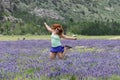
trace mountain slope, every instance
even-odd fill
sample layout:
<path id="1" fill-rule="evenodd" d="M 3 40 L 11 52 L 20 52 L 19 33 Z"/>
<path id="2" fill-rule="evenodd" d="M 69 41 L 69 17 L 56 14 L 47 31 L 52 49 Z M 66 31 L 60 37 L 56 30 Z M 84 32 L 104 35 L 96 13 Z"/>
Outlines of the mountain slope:
<path id="1" fill-rule="evenodd" d="M 70 33 L 86 35 L 116 35 L 120 34 L 120 0 L 0 0 L 0 34 L 5 34 L 9 35 L 14 34 L 22 35 L 27 34 L 38 34 L 40 35 L 45 34 L 49 34 L 43 26 L 43 22 L 46 21 L 49 25 L 54 23 L 58 23 L 62 24 L 64 28 L 66 33 Z M 69 29 L 69 32 L 66 31 Z"/>
<path id="2" fill-rule="evenodd" d="M 120 0 L 3 0 L 0 2 L 4 5 L 1 6 L 5 8 L 9 11 L 7 12 L 11 12 L 15 9 L 13 8 L 16 8 L 20 10 L 27 11 L 31 13 L 34 13 L 39 16 L 44 17 L 48 17 L 58 19 L 68 19 L 66 20 L 73 19 L 75 21 L 86 20 L 90 20 L 95 21 L 93 20 L 109 21 L 107 20 L 112 21 L 112 20 L 116 21 L 120 21 Z"/>

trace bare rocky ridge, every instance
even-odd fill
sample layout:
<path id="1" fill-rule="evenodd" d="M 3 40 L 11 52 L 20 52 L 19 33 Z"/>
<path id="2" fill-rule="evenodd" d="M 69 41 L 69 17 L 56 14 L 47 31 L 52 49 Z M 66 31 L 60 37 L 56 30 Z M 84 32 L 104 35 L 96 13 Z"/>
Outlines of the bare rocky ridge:
<path id="1" fill-rule="evenodd" d="M 0 3 L 0 12 L 3 14 L 5 15 L 0 16 L 0 20 L 3 21 L 7 21 L 16 22 L 20 20 L 12 16 L 11 15 L 12 11 L 13 12 L 15 5 L 16 4 L 11 1 L 13 0 L 1 0 Z M 2 13 L 2 12 L 3 12 L 4 13 Z"/>
<path id="2" fill-rule="evenodd" d="M 16 18 L 12 16 L 8 16 L 7 18 L 5 15 L 3 21 L 9 21 L 13 23 L 23 23 L 22 19 Z"/>
<path id="3" fill-rule="evenodd" d="M 15 5 L 12 0 L 1 0 L 0 3 L 0 11 L 7 10 L 7 11 L 12 12 L 14 8 L 14 4 Z"/>
<path id="4" fill-rule="evenodd" d="M 36 8 L 31 12 L 34 13 L 38 16 L 45 17 L 49 17 L 55 19 L 60 19 L 62 20 L 65 19 L 56 12 L 57 11 L 45 9 L 41 8 Z"/>

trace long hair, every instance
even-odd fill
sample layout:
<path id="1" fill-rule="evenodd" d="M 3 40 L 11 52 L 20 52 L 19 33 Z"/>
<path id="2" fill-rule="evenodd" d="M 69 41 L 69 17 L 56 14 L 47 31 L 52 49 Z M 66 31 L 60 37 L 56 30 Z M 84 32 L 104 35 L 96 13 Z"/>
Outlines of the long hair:
<path id="1" fill-rule="evenodd" d="M 59 24 L 53 24 L 51 27 L 51 29 L 56 30 L 58 30 L 58 35 L 62 35 L 63 31 L 63 29 L 61 25 Z"/>

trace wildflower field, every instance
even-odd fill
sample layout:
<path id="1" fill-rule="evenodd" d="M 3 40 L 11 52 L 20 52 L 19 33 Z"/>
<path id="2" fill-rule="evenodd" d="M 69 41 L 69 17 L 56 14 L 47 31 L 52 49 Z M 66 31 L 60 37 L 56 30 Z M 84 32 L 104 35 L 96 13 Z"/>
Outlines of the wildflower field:
<path id="1" fill-rule="evenodd" d="M 120 40 L 118 39 L 111 40 L 105 39 L 81 39 L 74 41 L 66 40 L 62 40 L 63 47 L 65 45 L 67 45 L 74 47 L 68 51 L 65 58 L 62 60 L 61 60 L 57 58 L 54 60 L 50 60 L 49 58 L 50 46 L 51 48 L 50 40 L 44 39 L 46 40 L 26 40 L 6 41 L 0 41 L 0 80 L 120 80 Z"/>

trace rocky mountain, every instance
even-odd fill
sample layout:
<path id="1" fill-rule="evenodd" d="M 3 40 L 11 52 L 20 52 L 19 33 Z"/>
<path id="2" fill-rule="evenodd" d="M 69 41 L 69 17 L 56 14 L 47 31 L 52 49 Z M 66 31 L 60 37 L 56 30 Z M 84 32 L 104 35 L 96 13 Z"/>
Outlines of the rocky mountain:
<path id="1" fill-rule="evenodd" d="M 66 33 L 69 28 L 69 32 L 67 33 L 72 33 L 86 35 L 116 35 L 120 34 L 120 0 L 0 0 L 0 34 L 7 35 L 15 34 L 19 35 L 30 34 L 40 34 L 38 35 L 49 34 L 43 26 L 43 22 L 45 21 L 49 24 L 55 23 L 59 23 L 63 25 Z"/>
<path id="2" fill-rule="evenodd" d="M 14 4 L 16 3 L 12 0 L 1 0 L 0 3 L 0 20 L 3 21 L 9 21 L 13 22 L 22 21 L 21 19 L 16 18 L 13 16 L 12 15 L 12 14 L 17 6 L 17 4 Z"/>
<path id="3" fill-rule="evenodd" d="M 15 18 L 12 14 L 15 12 L 13 11 L 26 11 L 31 14 L 34 14 L 41 17 L 47 17 L 57 19 L 63 20 L 63 19 L 75 21 L 77 21 L 75 22 L 83 20 L 92 21 L 98 20 L 103 21 L 120 21 L 120 0 L 0 0 L 0 20 L 2 20 L 5 16 L 10 17 L 8 16 L 13 16 Z"/>

